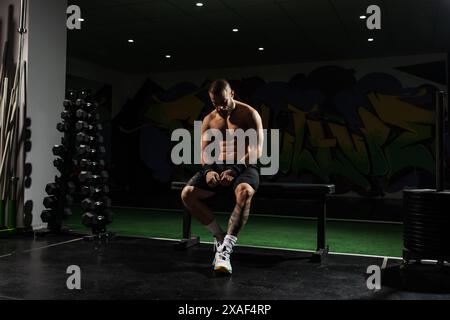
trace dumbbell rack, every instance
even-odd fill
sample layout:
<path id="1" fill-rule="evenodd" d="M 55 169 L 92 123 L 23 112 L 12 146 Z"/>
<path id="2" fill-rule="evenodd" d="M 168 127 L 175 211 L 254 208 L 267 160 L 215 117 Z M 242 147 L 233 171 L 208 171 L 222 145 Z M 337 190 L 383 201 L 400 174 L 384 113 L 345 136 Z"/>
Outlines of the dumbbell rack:
<path id="1" fill-rule="evenodd" d="M 113 213 L 110 209 L 112 201 L 108 198 L 109 190 L 109 176 L 104 158 L 106 150 L 103 145 L 102 126 L 99 122 L 99 116 L 97 110 L 98 105 L 92 101 L 91 94 L 88 90 L 69 90 L 64 101 L 64 110 L 61 114 L 62 122 L 57 124 L 57 130 L 65 134 L 61 139 L 61 144 L 53 146 L 53 154 L 59 157 L 54 160 L 54 164 L 61 173 L 60 177 L 55 176 L 55 182 L 47 184 L 46 191 L 49 196 L 44 198 L 44 205 L 47 209 L 42 212 L 41 217 L 43 221 L 48 223 L 48 230 L 39 234 L 51 234 L 72 233 L 62 226 L 63 222 L 71 213 L 70 207 L 74 201 L 74 195 L 80 201 L 83 211 L 82 222 L 85 226 L 91 228 L 93 234 L 85 237 L 86 240 L 105 239 L 111 239 L 114 235 L 106 230 L 106 225 L 112 222 Z"/>

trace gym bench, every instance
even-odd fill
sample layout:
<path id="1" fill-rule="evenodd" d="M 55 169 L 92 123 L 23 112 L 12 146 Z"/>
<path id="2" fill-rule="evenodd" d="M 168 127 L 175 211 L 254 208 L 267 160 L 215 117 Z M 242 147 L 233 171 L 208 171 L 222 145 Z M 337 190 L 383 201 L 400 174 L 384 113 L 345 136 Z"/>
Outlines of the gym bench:
<path id="1" fill-rule="evenodd" d="M 317 246 L 316 251 L 312 254 L 311 261 L 320 263 L 324 261 L 330 248 L 326 244 L 326 204 L 328 196 L 335 193 L 335 186 L 332 184 L 314 184 L 292 183 L 269 183 L 261 182 L 253 200 L 254 201 L 259 198 L 280 199 L 296 199 L 311 200 L 321 205 L 321 210 L 317 217 Z M 183 250 L 200 243 L 200 237 L 191 235 L 191 216 L 187 209 L 184 207 L 183 224 L 182 239 L 175 245 L 176 249 Z M 171 189 L 180 191 L 186 186 L 187 182 L 172 182 Z M 211 197 L 216 199 L 216 196 Z"/>

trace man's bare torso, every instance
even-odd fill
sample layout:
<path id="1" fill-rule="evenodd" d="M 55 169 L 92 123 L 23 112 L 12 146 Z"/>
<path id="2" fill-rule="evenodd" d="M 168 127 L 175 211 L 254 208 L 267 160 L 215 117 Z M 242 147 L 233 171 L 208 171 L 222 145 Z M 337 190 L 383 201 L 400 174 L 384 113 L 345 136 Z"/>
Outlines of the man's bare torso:
<path id="1" fill-rule="evenodd" d="M 234 100 L 235 104 L 235 108 L 230 115 L 222 115 L 216 110 L 212 111 L 204 120 L 207 129 L 217 129 L 222 133 L 223 141 L 220 141 L 220 151 L 219 160 L 223 160 L 230 159 L 237 160 L 237 143 L 235 139 L 228 141 L 226 139 L 226 131 L 230 129 L 234 130 L 239 129 L 246 130 L 250 128 L 255 129 L 252 121 L 253 115 L 256 110 L 244 103 Z M 248 151 L 248 141 L 245 145 L 245 150 Z"/>

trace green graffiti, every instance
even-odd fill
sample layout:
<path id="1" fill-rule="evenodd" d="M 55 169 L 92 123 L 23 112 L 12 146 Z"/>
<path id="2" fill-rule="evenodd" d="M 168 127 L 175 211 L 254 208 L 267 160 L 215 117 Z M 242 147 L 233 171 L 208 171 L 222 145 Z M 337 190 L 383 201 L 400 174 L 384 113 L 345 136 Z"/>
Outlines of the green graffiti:
<path id="1" fill-rule="evenodd" d="M 357 110 L 361 125 L 357 132 L 350 131 L 344 120 L 335 115 L 321 114 L 317 106 L 307 113 L 289 103 L 288 108 L 294 129 L 291 133 L 284 129 L 280 134 L 280 174 L 300 177 L 306 173 L 314 175 L 324 182 L 343 181 L 348 184 L 347 189 L 360 190 L 370 192 L 375 178 L 384 178 L 387 183 L 393 183 L 395 178 L 410 171 L 422 170 L 434 175 L 434 155 L 432 151 L 434 118 L 434 113 L 428 109 L 403 101 L 400 96 L 371 93 L 367 95 L 373 111 L 369 111 L 368 106 L 360 106 Z M 192 125 L 199 117 L 204 108 L 204 103 L 195 96 L 197 92 L 171 102 L 162 102 L 150 106 L 146 114 L 149 121 L 159 127 L 171 130 Z M 269 107 L 263 104 L 260 109 L 263 124 L 266 129 L 274 116 Z M 182 170 L 194 171 L 198 167 L 194 165 L 185 165 Z M 421 91 L 420 95 L 429 94 Z"/>

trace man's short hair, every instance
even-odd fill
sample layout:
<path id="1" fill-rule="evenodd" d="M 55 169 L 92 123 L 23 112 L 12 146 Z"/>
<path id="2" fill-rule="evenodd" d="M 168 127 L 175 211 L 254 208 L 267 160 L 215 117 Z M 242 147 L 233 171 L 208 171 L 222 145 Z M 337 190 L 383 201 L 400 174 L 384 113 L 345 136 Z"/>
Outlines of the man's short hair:
<path id="1" fill-rule="evenodd" d="M 215 95 L 219 95 L 220 94 L 225 90 L 229 88 L 230 90 L 231 88 L 231 87 L 228 81 L 224 79 L 218 79 L 214 81 L 213 81 L 210 86 L 209 91 L 210 92 Z"/>

